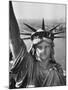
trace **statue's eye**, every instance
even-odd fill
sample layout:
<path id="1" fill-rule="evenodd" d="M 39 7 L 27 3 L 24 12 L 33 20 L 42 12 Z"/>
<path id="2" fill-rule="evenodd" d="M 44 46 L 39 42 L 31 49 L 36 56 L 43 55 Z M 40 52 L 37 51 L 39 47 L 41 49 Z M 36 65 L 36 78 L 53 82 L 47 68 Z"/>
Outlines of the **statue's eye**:
<path id="1" fill-rule="evenodd" d="M 45 48 L 49 48 L 51 46 L 45 46 Z"/>
<path id="2" fill-rule="evenodd" d="M 39 47 L 37 48 L 41 50 L 43 48 L 41 46 L 37 46 Z"/>

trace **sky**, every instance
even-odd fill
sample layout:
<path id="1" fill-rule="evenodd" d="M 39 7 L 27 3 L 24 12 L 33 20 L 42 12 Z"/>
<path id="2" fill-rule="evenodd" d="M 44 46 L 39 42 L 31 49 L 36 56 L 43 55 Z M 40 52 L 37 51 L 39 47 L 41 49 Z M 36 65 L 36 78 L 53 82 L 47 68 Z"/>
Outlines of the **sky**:
<path id="1" fill-rule="evenodd" d="M 21 19 L 21 18 L 24 19 L 22 18 L 29 19 L 39 19 L 43 18 L 49 20 L 60 20 L 58 19 L 63 20 L 61 19 L 65 20 L 66 8 L 67 7 L 63 4 L 54 4 L 42 3 L 38 3 L 24 2 L 15 2 L 14 0 L 13 4 L 13 8 L 15 13 L 16 18 Z"/>

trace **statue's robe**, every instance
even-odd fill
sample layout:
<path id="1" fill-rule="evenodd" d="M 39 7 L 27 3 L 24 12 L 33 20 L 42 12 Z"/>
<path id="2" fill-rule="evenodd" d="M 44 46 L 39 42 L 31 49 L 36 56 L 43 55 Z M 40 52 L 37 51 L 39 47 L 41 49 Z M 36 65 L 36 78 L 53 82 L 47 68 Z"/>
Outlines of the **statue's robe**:
<path id="1" fill-rule="evenodd" d="M 63 75 L 63 71 L 60 65 L 55 62 L 51 62 L 53 61 L 51 60 L 46 63 L 48 64 L 43 66 L 40 61 L 38 61 L 30 54 L 32 53 L 28 53 L 24 42 L 23 41 L 20 37 L 20 34 L 18 24 L 15 17 L 12 6 L 12 2 L 10 0 L 9 5 L 9 34 L 10 42 L 10 46 L 13 56 L 14 60 L 9 71 L 9 77 L 10 79 L 9 84 L 10 84 L 9 88 L 17 88 L 21 87 L 19 88 L 28 87 L 29 85 L 33 85 L 34 87 L 53 86 L 60 86 L 65 85 L 65 79 Z"/>

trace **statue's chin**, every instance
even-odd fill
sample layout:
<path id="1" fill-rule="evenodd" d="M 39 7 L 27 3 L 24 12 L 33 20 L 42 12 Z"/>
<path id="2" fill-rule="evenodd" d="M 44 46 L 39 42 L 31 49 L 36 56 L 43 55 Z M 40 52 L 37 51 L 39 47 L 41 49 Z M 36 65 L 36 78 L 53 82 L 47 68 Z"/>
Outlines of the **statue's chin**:
<path id="1" fill-rule="evenodd" d="M 40 57 L 42 61 L 46 61 L 49 57 L 45 56 L 41 56 L 43 57 Z"/>

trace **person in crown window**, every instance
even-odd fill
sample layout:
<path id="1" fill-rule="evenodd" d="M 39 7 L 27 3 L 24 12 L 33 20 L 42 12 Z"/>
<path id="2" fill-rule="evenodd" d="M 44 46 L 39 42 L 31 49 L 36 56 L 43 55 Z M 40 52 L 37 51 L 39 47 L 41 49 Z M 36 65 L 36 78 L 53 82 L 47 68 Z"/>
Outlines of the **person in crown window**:
<path id="1" fill-rule="evenodd" d="M 61 65 L 56 62 L 54 56 L 54 39 L 57 38 L 53 32 L 52 32 L 55 28 L 59 26 L 60 25 L 58 25 L 50 30 L 49 32 L 47 31 L 46 31 L 44 23 L 44 19 L 43 18 L 42 24 L 42 28 L 38 30 L 35 29 L 27 24 L 24 23 L 24 25 L 25 25 L 33 31 L 33 33 L 29 36 L 31 37 L 26 39 L 30 39 L 31 39 L 31 40 L 33 44 L 30 51 L 28 52 L 25 44 L 24 41 L 22 41 L 26 38 L 22 38 L 24 39 L 22 40 L 20 37 L 20 34 L 18 24 L 15 17 L 12 6 L 12 2 L 10 0 L 9 5 L 9 30 L 10 46 L 13 57 L 13 60 L 14 58 L 12 65 L 10 60 L 10 62 L 9 62 L 11 65 L 9 72 L 9 88 L 18 88 L 35 87 L 42 87 L 46 86 L 44 87 L 51 86 L 62 86 L 66 85 L 66 81 L 65 77 L 63 73 L 63 69 L 62 69 Z"/>

